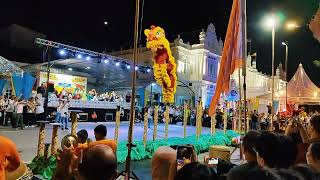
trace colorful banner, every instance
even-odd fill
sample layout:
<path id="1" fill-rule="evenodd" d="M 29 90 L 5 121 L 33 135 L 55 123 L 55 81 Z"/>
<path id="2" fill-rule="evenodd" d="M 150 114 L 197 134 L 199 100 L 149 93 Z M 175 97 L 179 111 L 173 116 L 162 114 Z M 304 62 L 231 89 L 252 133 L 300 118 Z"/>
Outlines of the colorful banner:
<path id="1" fill-rule="evenodd" d="M 28 73 L 24 73 L 23 80 L 23 85 L 21 93 L 23 94 L 25 100 L 29 99 L 31 97 L 32 89 L 36 79 L 33 77 Z"/>
<path id="2" fill-rule="evenodd" d="M 14 73 L 12 76 L 12 85 L 14 94 L 18 97 L 22 97 L 26 100 L 30 98 L 32 92 L 32 88 L 35 81 L 35 77 L 34 79 L 29 73 L 24 72 L 23 75 L 22 75 L 18 73 Z"/>
<path id="3" fill-rule="evenodd" d="M 13 73 L 12 77 L 11 78 L 12 85 L 13 91 L 13 93 L 16 94 L 14 95 L 18 97 L 22 96 L 23 81 L 23 77 L 22 75 L 17 73 Z"/>
<path id="4" fill-rule="evenodd" d="M 87 78 L 83 77 L 67 75 L 63 74 L 50 73 L 49 82 L 49 83 L 54 84 L 55 91 L 56 90 L 59 94 L 63 89 L 68 93 L 72 93 L 78 92 L 81 94 L 86 92 L 87 84 Z M 42 83 L 46 84 L 47 80 L 47 73 L 45 72 L 40 72 L 40 79 L 39 83 L 42 84 Z"/>

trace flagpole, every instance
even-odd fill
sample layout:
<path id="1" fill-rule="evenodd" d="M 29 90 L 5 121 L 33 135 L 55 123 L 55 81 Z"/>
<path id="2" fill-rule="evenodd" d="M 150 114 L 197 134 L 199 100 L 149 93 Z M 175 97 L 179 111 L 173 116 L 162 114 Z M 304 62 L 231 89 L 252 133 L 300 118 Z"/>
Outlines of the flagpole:
<path id="1" fill-rule="evenodd" d="M 243 83 L 243 89 L 244 97 L 243 95 L 244 101 L 244 114 L 245 130 L 245 134 L 247 131 L 247 125 L 246 127 L 247 121 L 247 110 L 246 112 L 247 107 L 246 90 L 246 69 L 247 51 L 247 25 L 246 8 L 246 0 L 241 0 L 242 22 L 242 53 L 243 59 L 242 57 L 244 63 L 242 67 Z"/>
<path id="2" fill-rule="evenodd" d="M 238 78 L 239 94 L 239 99 L 238 103 L 239 101 L 238 106 L 239 114 L 238 125 L 238 129 L 239 133 L 241 133 L 242 127 L 242 120 L 241 109 L 242 101 L 241 103 L 242 98 L 241 89 L 241 72 L 239 67 L 238 72 Z"/>

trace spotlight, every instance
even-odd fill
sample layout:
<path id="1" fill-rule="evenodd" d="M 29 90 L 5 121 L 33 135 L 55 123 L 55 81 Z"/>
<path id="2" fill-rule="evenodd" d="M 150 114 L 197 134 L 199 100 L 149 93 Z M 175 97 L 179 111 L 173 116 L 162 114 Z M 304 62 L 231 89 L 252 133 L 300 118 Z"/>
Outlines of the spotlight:
<path id="1" fill-rule="evenodd" d="M 147 72 L 150 72 L 152 70 L 149 68 L 148 67 Z"/>
<path id="2" fill-rule="evenodd" d="M 70 71 L 74 70 L 72 68 L 68 68 L 69 72 Z"/>
<path id="3" fill-rule="evenodd" d="M 62 49 L 60 51 L 59 49 L 59 54 L 62 56 L 66 55 L 66 51 Z"/>
<path id="4" fill-rule="evenodd" d="M 80 59 L 82 58 L 82 55 L 80 54 L 79 53 L 76 57 Z"/>
<path id="5" fill-rule="evenodd" d="M 105 59 L 104 62 L 106 64 L 109 62 L 108 59 Z"/>
<path id="6" fill-rule="evenodd" d="M 126 68 L 129 69 L 130 69 L 130 65 L 127 65 Z"/>
<path id="7" fill-rule="evenodd" d="M 155 83 L 151 83 L 152 86 L 157 85 Z"/>
<path id="8" fill-rule="evenodd" d="M 91 59 L 89 55 L 88 57 L 87 55 L 86 60 L 90 60 Z"/>
<path id="9" fill-rule="evenodd" d="M 86 69 L 90 69 L 89 65 L 87 68 L 86 66 Z"/>
<path id="10" fill-rule="evenodd" d="M 140 68 L 137 66 L 136 65 L 135 70 L 138 70 Z"/>
<path id="11" fill-rule="evenodd" d="M 120 62 L 118 62 L 114 65 L 119 66 L 120 64 Z"/>

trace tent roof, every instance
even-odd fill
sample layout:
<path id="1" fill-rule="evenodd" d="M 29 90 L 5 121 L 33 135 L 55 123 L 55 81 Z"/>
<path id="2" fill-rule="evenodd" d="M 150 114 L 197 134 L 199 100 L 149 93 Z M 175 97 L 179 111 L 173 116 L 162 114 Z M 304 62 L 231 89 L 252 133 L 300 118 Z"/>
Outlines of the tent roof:
<path id="1" fill-rule="evenodd" d="M 1 56 L 0 57 L 0 75 L 3 76 L 9 76 L 13 73 L 22 73 L 23 71 L 22 69 L 17 66 L 12 62 Z"/>
<path id="2" fill-rule="evenodd" d="M 317 87 L 310 79 L 304 69 L 301 63 L 300 62 L 299 66 L 294 75 L 288 83 L 288 101 L 299 102 L 303 103 L 308 102 L 319 102 L 320 100 L 320 88 Z M 286 88 L 285 87 L 280 90 L 276 92 L 275 93 L 274 99 L 285 99 L 285 92 Z M 259 96 L 259 98 L 266 99 L 271 99 L 271 93 L 265 95 Z"/>

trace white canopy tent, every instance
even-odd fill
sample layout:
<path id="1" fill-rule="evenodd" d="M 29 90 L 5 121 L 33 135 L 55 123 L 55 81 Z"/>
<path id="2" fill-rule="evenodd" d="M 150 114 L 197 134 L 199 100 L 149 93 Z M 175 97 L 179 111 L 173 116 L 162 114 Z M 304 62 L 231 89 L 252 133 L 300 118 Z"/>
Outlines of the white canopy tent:
<path id="1" fill-rule="evenodd" d="M 288 91 L 287 89 L 288 97 L 288 104 L 319 104 L 320 102 L 320 88 L 317 87 L 310 79 L 304 69 L 301 63 L 300 63 L 298 68 L 294 75 L 288 83 Z M 275 92 L 274 96 L 274 100 L 284 102 L 286 97 L 286 89 L 285 87 Z M 271 93 L 263 95 L 257 97 L 260 99 L 263 99 L 271 101 Z"/>

